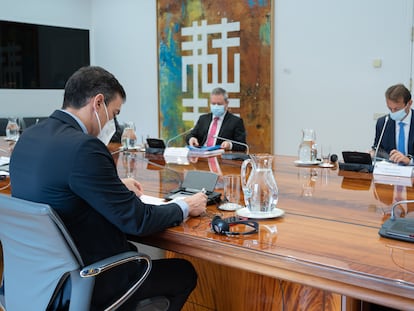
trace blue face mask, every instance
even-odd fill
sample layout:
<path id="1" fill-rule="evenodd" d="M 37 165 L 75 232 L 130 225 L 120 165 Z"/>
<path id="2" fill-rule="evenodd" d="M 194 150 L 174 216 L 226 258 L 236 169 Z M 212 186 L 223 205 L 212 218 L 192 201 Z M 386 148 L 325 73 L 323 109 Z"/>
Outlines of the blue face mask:
<path id="1" fill-rule="evenodd" d="M 390 114 L 390 118 L 394 120 L 395 121 L 401 121 L 407 114 L 405 110 L 405 108 L 399 110 L 398 111 L 392 112 Z"/>
<path id="2" fill-rule="evenodd" d="M 211 111 L 214 117 L 220 117 L 224 114 L 225 110 L 225 109 L 224 105 L 216 105 L 212 104 L 210 105 Z"/>

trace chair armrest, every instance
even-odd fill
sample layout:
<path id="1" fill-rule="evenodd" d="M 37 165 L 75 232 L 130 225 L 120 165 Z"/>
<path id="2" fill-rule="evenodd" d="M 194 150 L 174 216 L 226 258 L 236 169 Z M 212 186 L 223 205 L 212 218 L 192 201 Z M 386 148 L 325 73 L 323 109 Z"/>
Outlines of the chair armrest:
<path id="1" fill-rule="evenodd" d="M 123 303 L 138 289 L 148 276 L 152 266 L 151 258 L 146 254 L 130 251 L 127 252 L 121 253 L 104 259 L 92 264 L 85 267 L 80 271 L 80 276 L 83 278 L 94 277 L 99 274 L 111 269 L 115 267 L 129 262 L 136 261 L 140 261 L 144 260 L 148 266 L 140 278 L 118 299 L 108 307 L 104 310 L 112 310 L 117 308 Z"/>

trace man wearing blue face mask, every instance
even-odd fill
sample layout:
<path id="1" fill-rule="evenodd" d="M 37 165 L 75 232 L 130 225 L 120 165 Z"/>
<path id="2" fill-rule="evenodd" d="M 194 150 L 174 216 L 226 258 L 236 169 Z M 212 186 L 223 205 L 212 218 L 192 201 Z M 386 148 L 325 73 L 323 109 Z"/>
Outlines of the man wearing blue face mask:
<path id="1" fill-rule="evenodd" d="M 389 155 L 389 160 L 398 163 L 405 165 L 409 165 L 413 163 L 412 159 L 412 155 L 414 155 L 414 125 L 413 110 L 411 109 L 412 101 L 410 92 L 403 84 L 397 84 L 388 88 L 385 94 L 387 107 L 390 111 L 390 114 L 382 117 L 377 120 L 376 129 L 376 134 L 374 142 L 373 149 L 378 148 L 379 153 L 384 152 Z M 379 145 L 377 146 L 382 130 L 384 133 Z"/>
<path id="2" fill-rule="evenodd" d="M 190 146 L 209 146 L 220 145 L 224 150 L 245 151 L 246 149 L 246 133 L 243 121 L 242 119 L 228 111 L 228 96 L 226 91 L 221 88 L 214 88 L 210 95 L 210 108 L 211 112 L 207 114 L 201 115 L 192 131 L 187 135 L 186 140 Z M 233 143 L 229 140 L 242 143 L 241 144 Z"/>

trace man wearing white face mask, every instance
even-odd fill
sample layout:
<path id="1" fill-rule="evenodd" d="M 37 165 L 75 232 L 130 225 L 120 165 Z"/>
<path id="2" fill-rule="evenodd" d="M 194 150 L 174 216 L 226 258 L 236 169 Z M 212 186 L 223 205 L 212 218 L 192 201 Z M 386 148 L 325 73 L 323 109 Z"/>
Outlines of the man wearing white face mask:
<path id="1" fill-rule="evenodd" d="M 73 74 L 66 83 L 62 109 L 54 112 L 47 120 L 27 129 L 16 144 L 10 162 L 10 174 L 13 196 L 31 201 L 49 204 L 60 216 L 70 232 L 86 265 L 134 248 L 127 240 L 126 235 L 142 236 L 151 234 L 179 224 L 188 216 L 198 216 L 206 210 L 207 196 L 201 192 L 177 202 L 159 206 L 143 203 L 139 198 L 143 191 L 140 183 L 132 178 L 120 180 L 113 158 L 106 146 L 115 131 L 114 117 L 119 114 L 126 97 L 123 87 L 113 75 L 100 67 L 83 67 Z M 178 259 L 155 259 L 150 274 L 141 287 L 120 310 L 135 310 L 138 301 L 157 296 L 163 296 L 169 299 L 171 310 L 180 310 L 197 283 L 197 274 L 189 261 Z M 134 262 L 107 272 L 97 279 L 92 304 L 92 310 L 102 310 L 121 293 L 123 294 L 131 281 L 140 275 L 141 267 Z"/>
<path id="2" fill-rule="evenodd" d="M 378 149 L 380 153 L 385 151 L 389 156 L 389 160 L 398 163 L 405 165 L 409 165 L 413 163 L 412 159 L 412 155 L 414 155 L 414 123 L 411 94 L 409 90 L 402 84 L 397 84 L 388 88 L 385 94 L 386 102 L 387 106 L 390 111 L 389 115 L 378 118 L 376 126 L 376 134 L 374 142 L 373 149 L 377 148 L 378 141 L 385 123 L 384 133 Z M 388 119 L 387 123 L 385 125 L 386 119 Z"/>
<path id="3" fill-rule="evenodd" d="M 246 147 L 242 144 L 246 144 L 246 133 L 243 120 L 228 111 L 228 96 L 226 91 L 221 88 L 214 88 L 210 95 L 210 108 L 211 112 L 207 114 L 201 115 L 192 131 L 187 135 L 186 140 L 189 145 L 197 147 L 200 146 L 206 146 L 221 145 L 221 148 L 226 150 L 245 151 Z M 234 144 L 225 138 L 238 142 L 243 143 L 241 144 Z M 225 139 L 215 138 L 214 135 Z"/>

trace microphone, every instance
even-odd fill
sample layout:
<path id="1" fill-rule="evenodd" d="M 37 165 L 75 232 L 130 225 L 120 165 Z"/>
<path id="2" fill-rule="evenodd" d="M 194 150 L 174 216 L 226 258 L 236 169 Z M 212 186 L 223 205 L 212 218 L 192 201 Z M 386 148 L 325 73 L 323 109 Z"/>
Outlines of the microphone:
<path id="1" fill-rule="evenodd" d="M 379 149 L 379 147 L 381 143 L 385 130 L 387 123 L 389 119 L 389 115 L 388 114 L 385 118 L 385 121 L 383 126 L 382 129 L 380 136 L 375 148 L 375 152 L 374 157 L 373 166 L 374 168 L 377 161 L 377 156 Z"/>
<path id="2" fill-rule="evenodd" d="M 240 142 L 230 139 L 218 136 L 219 135 L 215 135 L 212 137 L 227 141 L 226 140 L 236 144 L 242 145 L 242 146 L 246 147 L 246 153 L 226 153 L 221 155 L 221 157 L 224 159 L 235 160 L 245 160 L 250 158 L 249 153 L 249 146 L 245 143 Z"/>
<path id="3" fill-rule="evenodd" d="M 189 164 L 188 157 L 189 149 L 186 147 L 169 147 L 170 142 L 188 133 L 193 130 L 193 127 L 188 130 L 181 133 L 169 139 L 166 144 L 166 147 L 163 154 L 165 159 L 166 163 L 173 163 L 187 165 Z"/>
<path id="4" fill-rule="evenodd" d="M 195 128 L 194 127 L 190 128 L 190 129 L 183 132 L 169 139 L 166 144 L 166 147 L 169 147 L 170 142 L 190 132 Z"/>
<path id="5" fill-rule="evenodd" d="M 394 211 L 395 207 L 401 204 L 414 203 L 414 200 L 400 200 L 402 201 L 398 201 L 393 204 L 391 208 L 391 214 L 390 218 L 391 220 L 395 220 L 395 213 Z"/>

